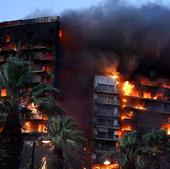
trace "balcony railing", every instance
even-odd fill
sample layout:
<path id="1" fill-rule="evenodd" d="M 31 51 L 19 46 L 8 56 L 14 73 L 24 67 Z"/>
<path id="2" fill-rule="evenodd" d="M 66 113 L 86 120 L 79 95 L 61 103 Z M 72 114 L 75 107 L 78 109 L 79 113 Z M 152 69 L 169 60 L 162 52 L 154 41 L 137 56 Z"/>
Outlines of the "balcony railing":
<path id="1" fill-rule="evenodd" d="M 118 90 L 116 89 L 115 88 L 113 84 L 113 86 L 111 85 L 98 85 L 95 87 L 95 91 L 97 92 L 108 93 L 115 94 L 119 94 Z"/>
<path id="2" fill-rule="evenodd" d="M 100 104 L 113 105 L 119 105 L 119 101 L 117 100 L 112 99 L 114 100 L 109 99 L 99 98 L 98 98 L 93 99 L 96 101 L 94 102 Z"/>
<path id="3" fill-rule="evenodd" d="M 114 137 L 114 134 L 101 134 L 103 135 L 99 134 L 96 134 L 95 137 L 96 139 L 103 140 L 116 141 L 118 141 L 118 139 L 115 135 Z"/>
<path id="4" fill-rule="evenodd" d="M 114 146 L 97 146 L 95 147 L 96 151 L 106 151 L 104 152 L 109 151 L 114 151 Z"/>
<path id="5" fill-rule="evenodd" d="M 114 121 L 113 123 L 103 122 L 96 122 L 96 126 L 99 127 L 105 127 L 110 128 L 119 129 L 119 124 L 114 124 Z"/>

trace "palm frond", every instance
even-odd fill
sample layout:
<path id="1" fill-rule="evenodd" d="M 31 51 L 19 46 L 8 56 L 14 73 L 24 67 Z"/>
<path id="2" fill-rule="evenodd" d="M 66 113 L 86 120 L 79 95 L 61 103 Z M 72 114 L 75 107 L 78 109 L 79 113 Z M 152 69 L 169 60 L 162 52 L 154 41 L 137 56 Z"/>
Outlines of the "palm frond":
<path id="1" fill-rule="evenodd" d="M 31 93 L 33 97 L 44 97 L 44 96 L 48 97 L 53 96 L 54 98 L 58 97 L 59 92 L 58 89 L 55 88 L 50 85 L 42 83 L 41 83 L 37 85 L 32 89 L 32 93 Z"/>

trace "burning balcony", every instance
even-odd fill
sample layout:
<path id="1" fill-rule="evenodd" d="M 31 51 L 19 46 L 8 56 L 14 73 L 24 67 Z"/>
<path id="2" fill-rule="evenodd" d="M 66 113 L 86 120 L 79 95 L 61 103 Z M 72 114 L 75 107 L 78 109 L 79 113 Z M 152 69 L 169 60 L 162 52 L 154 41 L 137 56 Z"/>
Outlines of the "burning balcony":
<path id="1" fill-rule="evenodd" d="M 36 120 L 32 121 L 27 121 L 23 127 L 22 132 L 23 133 L 37 133 L 35 132 L 40 133 L 47 133 L 47 128 L 45 124 L 45 123 L 38 121 L 34 121 Z"/>

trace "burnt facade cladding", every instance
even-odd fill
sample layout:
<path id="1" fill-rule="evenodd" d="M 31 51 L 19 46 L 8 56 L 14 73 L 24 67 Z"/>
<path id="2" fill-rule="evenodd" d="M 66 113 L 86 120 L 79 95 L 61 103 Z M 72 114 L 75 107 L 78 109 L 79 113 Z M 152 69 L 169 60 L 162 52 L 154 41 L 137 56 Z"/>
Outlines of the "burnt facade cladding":
<path id="1" fill-rule="evenodd" d="M 0 68 L 2 68 L 3 64 L 10 58 L 16 59 L 20 59 L 24 61 L 28 61 L 29 69 L 33 74 L 30 85 L 28 83 L 28 88 L 32 88 L 36 84 L 41 83 L 53 84 L 51 85 L 56 86 L 56 81 L 57 76 L 56 71 L 56 62 L 59 55 L 59 36 L 60 30 L 59 17 L 43 17 L 41 18 L 32 19 L 24 20 L 20 20 L 5 22 L 0 23 Z M 26 122 L 23 128 L 23 133 L 28 133 L 35 132 L 42 133 L 47 132 L 44 124 L 48 118 L 48 117 L 37 111 L 36 105 L 32 104 L 28 106 L 33 111 L 33 118 Z M 1 97 L 7 96 L 6 89 L 1 89 Z"/>
<path id="2" fill-rule="evenodd" d="M 141 134 L 148 132 L 149 132 L 153 129 L 161 129 L 159 128 L 165 129 L 170 135 L 170 89 L 159 84 L 158 86 L 152 85 L 154 86 L 146 85 L 142 84 L 141 86 L 140 84 L 140 94 L 133 96 L 122 96 L 122 102 L 124 101 L 121 112 L 121 118 L 122 128 L 128 129 L 129 127 L 129 130 L 136 130 L 140 132 L 141 132 Z"/>

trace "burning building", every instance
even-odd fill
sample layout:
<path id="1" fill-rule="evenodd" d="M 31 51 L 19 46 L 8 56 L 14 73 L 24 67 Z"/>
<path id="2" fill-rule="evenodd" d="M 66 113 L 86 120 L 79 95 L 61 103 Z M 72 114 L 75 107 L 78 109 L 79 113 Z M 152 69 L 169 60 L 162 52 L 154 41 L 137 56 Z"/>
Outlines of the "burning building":
<path id="1" fill-rule="evenodd" d="M 55 86 L 57 81 L 56 66 L 56 61 L 58 56 L 59 42 L 60 30 L 59 21 L 59 17 L 43 17 L 41 18 L 24 20 L 20 20 L 5 22 L 0 23 L 0 69 L 4 63 L 10 58 L 15 58 L 30 62 L 29 63 L 29 69 L 33 75 L 32 81 L 28 88 L 32 88 L 35 84 L 42 83 L 40 82 L 51 84 Z M 32 104 L 28 106 L 32 111 L 33 115 L 32 119 L 26 122 L 23 131 L 24 133 L 37 132 L 46 132 L 45 122 L 49 118 L 36 110 L 36 105 Z M 1 89 L 1 97 L 5 97 L 7 94 L 5 89 Z"/>
<path id="2" fill-rule="evenodd" d="M 132 82 L 121 80 L 115 76 L 95 76 L 94 85 L 94 109 L 93 132 L 93 150 L 92 161 L 95 165 L 96 163 L 100 164 L 104 162 L 101 160 L 102 155 L 113 150 L 118 140 L 124 132 L 134 131 L 135 130 L 142 134 L 152 131 L 154 129 L 163 129 L 167 131 L 167 134 L 170 134 L 170 84 L 167 80 L 163 79 L 159 79 L 151 80 L 144 78 L 140 78 Z M 96 169 L 99 166 L 94 165 Z"/>

